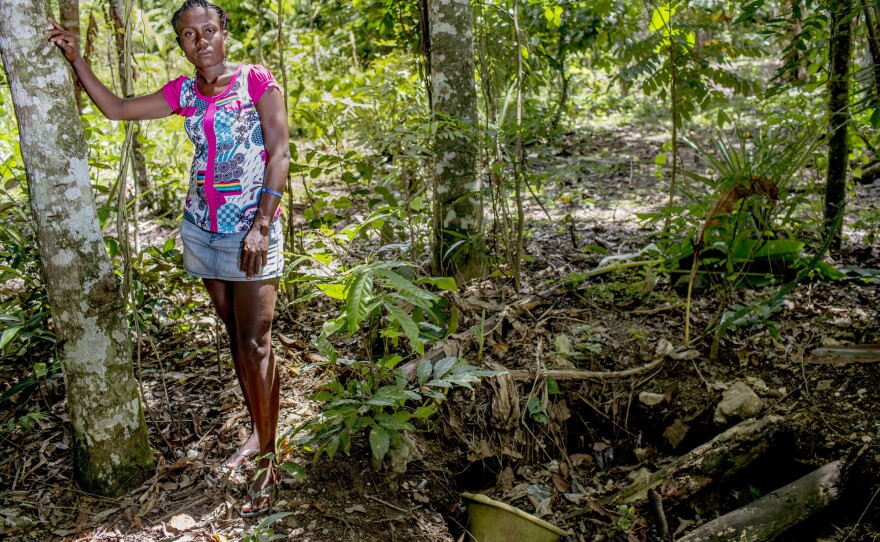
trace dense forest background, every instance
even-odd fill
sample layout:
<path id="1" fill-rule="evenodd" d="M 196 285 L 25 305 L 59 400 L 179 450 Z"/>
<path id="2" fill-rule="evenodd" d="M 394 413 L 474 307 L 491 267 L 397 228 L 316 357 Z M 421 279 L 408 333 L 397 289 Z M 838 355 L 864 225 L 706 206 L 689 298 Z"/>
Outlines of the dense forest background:
<path id="1" fill-rule="evenodd" d="M 250 524 L 230 515 L 238 495 L 216 468 L 242 426 L 227 350 L 200 285 L 183 272 L 177 234 L 191 157 L 181 117 L 121 124 L 106 120 L 83 94 L 78 99 L 98 217 L 127 308 L 137 375 L 158 470 L 142 487 L 117 498 L 89 496 L 72 490 L 64 379 L 38 253 L 19 134 L 8 84 L 0 85 L 0 428 L 3 531 L 24 539 L 267 539 L 274 532 L 302 540 L 457 540 L 467 522 L 459 491 L 486 491 L 568 530 L 567 540 L 659 540 L 681 535 L 834 460 L 860 458 L 861 484 L 840 483 L 841 502 L 805 527 L 786 526 L 788 540 L 873 540 L 877 537 L 876 410 L 880 209 L 880 5 L 867 0 L 618 2 L 563 0 L 489 0 L 470 3 L 471 30 L 450 50 L 474 60 L 473 78 L 451 89 L 476 95 L 474 117 L 438 112 L 430 10 L 443 0 L 219 1 L 229 14 L 227 55 L 233 61 L 266 64 L 284 89 L 290 124 L 291 170 L 283 205 L 288 255 L 278 310 L 276 350 L 284 369 L 282 462 L 287 476 L 272 521 Z M 151 93 L 191 68 L 180 55 L 169 20 L 178 3 L 166 0 L 60 0 L 49 8 L 69 28 L 78 23 L 84 56 L 107 85 L 125 95 Z M 740 470 L 703 473 L 711 481 L 690 492 L 656 484 L 667 510 L 626 489 L 729 428 L 757 420 L 765 456 Z M 473 180 L 460 197 L 478 202 L 465 218 L 476 230 L 450 232 L 438 220 L 438 156 L 451 151 L 475 157 Z M 718 414 L 717 404 L 745 385 L 747 409 Z M 477 264 L 459 267 L 443 265 L 463 253 Z"/>

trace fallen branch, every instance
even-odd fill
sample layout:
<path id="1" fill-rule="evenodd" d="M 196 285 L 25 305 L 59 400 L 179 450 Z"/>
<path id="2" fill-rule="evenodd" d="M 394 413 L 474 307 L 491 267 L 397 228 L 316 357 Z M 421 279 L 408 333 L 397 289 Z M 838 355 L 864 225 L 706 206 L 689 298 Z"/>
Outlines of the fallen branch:
<path id="1" fill-rule="evenodd" d="M 844 463 L 839 460 L 822 467 L 805 476 L 742 507 L 701 526 L 678 540 L 678 542 L 702 542 L 735 540 L 739 542 L 760 542 L 772 540 L 838 499 L 841 493 L 841 471 Z"/>
<path id="2" fill-rule="evenodd" d="M 717 482 L 728 479 L 767 453 L 780 435 L 783 417 L 767 416 L 760 419 L 747 419 L 728 429 L 710 441 L 699 446 L 666 466 L 608 498 L 605 504 L 612 505 L 645 501 L 648 495 L 648 490 L 660 488 L 659 493 L 665 497 L 686 498 Z"/>
<path id="3" fill-rule="evenodd" d="M 828 347 L 818 348 L 812 351 L 806 361 L 811 364 L 836 364 L 841 365 L 853 363 L 873 363 L 880 362 L 880 345 L 867 345 L 860 345 L 841 347 Z"/>
<path id="4" fill-rule="evenodd" d="M 550 377 L 558 381 L 568 381 L 597 380 L 602 381 L 626 378 L 649 372 L 661 366 L 664 360 L 660 359 L 643 366 L 619 371 L 606 371 L 556 370 L 551 370 L 541 371 L 540 375 Z M 537 373 L 529 370 L 511 370 L 507 372 L 512 380 L 521 381 L 533 381 Z"/>

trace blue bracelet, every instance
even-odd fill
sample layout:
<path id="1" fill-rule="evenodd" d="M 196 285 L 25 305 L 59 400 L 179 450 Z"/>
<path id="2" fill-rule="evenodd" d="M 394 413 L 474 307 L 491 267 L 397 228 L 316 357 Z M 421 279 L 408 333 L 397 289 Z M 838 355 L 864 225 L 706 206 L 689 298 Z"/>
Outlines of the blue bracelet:
<path id="1" fill-rule="evenodd" d="M 283 198 L 283 194 L 277 191 L 267 188 L 265 188 L 265 187 L 261 189 L 261 192 L 270 194 L 275 196 L 279 198 Z"/>

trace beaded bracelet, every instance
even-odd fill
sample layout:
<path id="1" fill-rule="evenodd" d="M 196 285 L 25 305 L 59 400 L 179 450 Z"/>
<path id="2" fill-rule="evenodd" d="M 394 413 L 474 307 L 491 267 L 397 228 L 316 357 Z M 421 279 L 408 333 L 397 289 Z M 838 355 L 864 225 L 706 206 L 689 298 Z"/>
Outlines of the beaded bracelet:
<path id="1" fill-rule="evenodd" d="M 261 189 L 261 192 L 270 194 L 275 196 L 279 198 L 283 198 L 283 194 L 279 192 L 272 189 L 266 188 L 265 187 Z"/>

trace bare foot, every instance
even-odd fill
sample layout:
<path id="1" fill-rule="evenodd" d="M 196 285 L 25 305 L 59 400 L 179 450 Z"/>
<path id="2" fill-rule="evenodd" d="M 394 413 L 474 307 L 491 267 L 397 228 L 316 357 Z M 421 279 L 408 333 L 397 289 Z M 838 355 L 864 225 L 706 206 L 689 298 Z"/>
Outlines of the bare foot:
<path id="1" fill-rule="evenodd" d="M 268 512 L 271 507 L 276 485 L 276 479 L 272 463 L 268 462 L 267 468 L 261 469 L 248 489 L 248 495 L 239 512 L 242 517 L 250 517 L 262 514 Z"/>
<path id="2" fill-rule="evenodd" d="M 257 433 L 255 432 L 225 461 L 224 466 L 231 471 L 236 469 L 245 463 L 259 452 L 259 441 Z"/>

